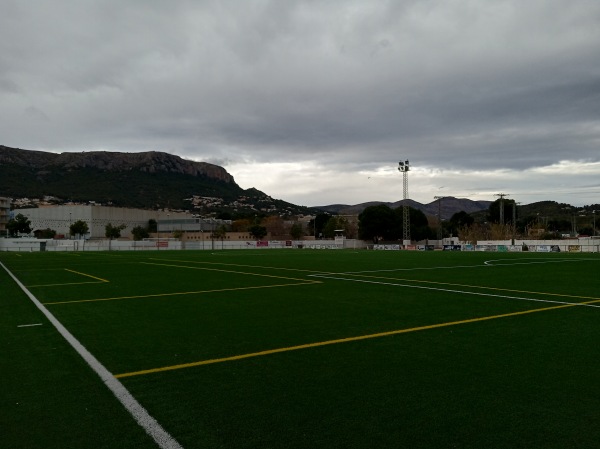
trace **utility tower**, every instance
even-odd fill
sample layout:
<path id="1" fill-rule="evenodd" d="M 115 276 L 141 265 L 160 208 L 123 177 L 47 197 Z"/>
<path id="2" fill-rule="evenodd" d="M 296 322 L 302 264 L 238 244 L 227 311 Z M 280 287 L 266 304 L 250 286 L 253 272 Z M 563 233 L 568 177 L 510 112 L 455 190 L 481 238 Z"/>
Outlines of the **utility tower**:
<path id="1" fill-rule="evenodd" d="M 403 162 L 399 162 L 398 170 L 402 172 L 403 178 L 403 240 L 403 244 L 410 244 L 411 239 L 410 232 L 410 216 L 409 205 L 407 204 L 408 194 L 408 181 L 409 161 L 407 160 Z"/>
<path id="2" fill-rule="evenodd" d="M 515 201 L 513 201 L 512 208 L 512 234 L 512 243 L 514 246 L 514 243 L 516 235 L 516 207 L 522 203 L 518 203 Z"/>
<path id="3" fill-rule="evenodd" d="M 495 196 L 499 196 L 500 198 L 500 205 L 499 209 L 500 217 L 500 224 L 504 224 L 504 209 L 503 200 L 505 196 L 508 196 L 508 194 L 500 193 L 499 194 L 495 194 Z"/>
<path id="4" fill-rule="evenodd" d="M 433 196 L 435 197 L 433 198 L 438 200 L 438 223 L 437 238 L 440 243 L 443 237 L 442 232 L 442 227 L 441 206 L 441 200 L 447 197 L 443 196 Z"/>

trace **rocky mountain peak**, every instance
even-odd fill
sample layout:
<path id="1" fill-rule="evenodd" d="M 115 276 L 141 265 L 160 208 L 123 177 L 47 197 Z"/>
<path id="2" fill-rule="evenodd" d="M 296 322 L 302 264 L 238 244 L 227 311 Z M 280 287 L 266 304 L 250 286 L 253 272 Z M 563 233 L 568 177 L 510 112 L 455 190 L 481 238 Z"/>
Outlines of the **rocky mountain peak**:
<path id="1" fill-rule="evenodd" d="M 193 176 L 204 176 L 228 183 L 235 183 L 234 178 L 222 167 L 210 163 L 187 160 L 175 155 L 155 151 L 135 153 L 109 152 L 105 151 L 51 153 L 18 149 L 0 145 L 0 164 L 13 164 L 40 170 L 48 170 L 54 167 L 67 169 L 90 168 L 106 171 L 125 171 L 136 170 L 148 173 L 166 172 L 183 174 Z"/>

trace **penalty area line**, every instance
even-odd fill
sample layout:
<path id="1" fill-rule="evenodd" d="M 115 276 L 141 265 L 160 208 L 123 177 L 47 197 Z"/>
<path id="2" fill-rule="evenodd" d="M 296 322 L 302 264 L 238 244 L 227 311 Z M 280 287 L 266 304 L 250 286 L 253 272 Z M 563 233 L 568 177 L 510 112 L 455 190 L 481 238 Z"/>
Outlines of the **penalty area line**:
<path id="1" fill-rule="evenodd" d="M 77 353 L 83 358 L 136 421 L 157 444 L 162 449 L 182 449 L 181 445 L 159 424 L 114 375 L 107 370 L 62 324 L 13 274 L 1 261 L 0 265 L 8 274 L 36 306 L 46 317 Z"/>
<path id="2" fill-rule="evenodd" d="M 107 283 L 110 281 L 101 278 L 84 273 L 69 269 L 65 269 L 66 271 L 77 274 L 83 276 L 91 278 L 97 280 L 101 282 Z"/>

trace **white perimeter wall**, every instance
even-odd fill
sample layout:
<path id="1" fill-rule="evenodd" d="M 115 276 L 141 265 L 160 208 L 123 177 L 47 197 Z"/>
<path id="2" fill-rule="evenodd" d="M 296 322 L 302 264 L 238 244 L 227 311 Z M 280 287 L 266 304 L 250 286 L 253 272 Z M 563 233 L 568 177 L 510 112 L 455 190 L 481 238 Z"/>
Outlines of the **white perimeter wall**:
<path id="1" fill-rule="evenodd" d="M 332 240 L 307 241 L 303 240 L 279 241 L 222 241 L 218 240 L 210 241 L 181 241 L 174 239 L 154 239 L 141 241 L 121 240 L 65 240 L 17 238 L 0 239 L 0 251 L 33 252 L 42 251 L 125 251 L 160 250 L 205 250 L 212 251 L 232 249 L 325 249 L 359 249 L 367 247 L 364 241 L 345 239 L 343 242 Z"/>

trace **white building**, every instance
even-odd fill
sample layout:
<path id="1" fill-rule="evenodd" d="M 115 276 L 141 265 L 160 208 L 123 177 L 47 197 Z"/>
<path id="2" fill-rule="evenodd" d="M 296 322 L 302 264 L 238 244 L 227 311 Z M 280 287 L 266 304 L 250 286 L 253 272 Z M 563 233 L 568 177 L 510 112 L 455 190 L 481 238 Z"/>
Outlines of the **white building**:
<path id="1" fill-rule="evenodd" d="M 88 226 L 89 232 L 84 238 L 105 238 L 106 225 L 111 224 L 115 226 L 125 225 L 125 229 L 121 231 L 121 237 L 132 238 L 131 231 L 136 226 L 147 227 L 150 219 L 157 221 L 172 218 L 189 218 L 190 214 L 182 213 L 146 210 L 90 205 L 63 205 L 35 208 L 21 209 L 17 212 L 27 217 L 31 222 L 32 231 L 38 230 L 49 229 L 56 231 L 58 235 L 63 235 L 68 239 L 70 234 L 70 226 L 77 221 L 84 221 Z"/>

